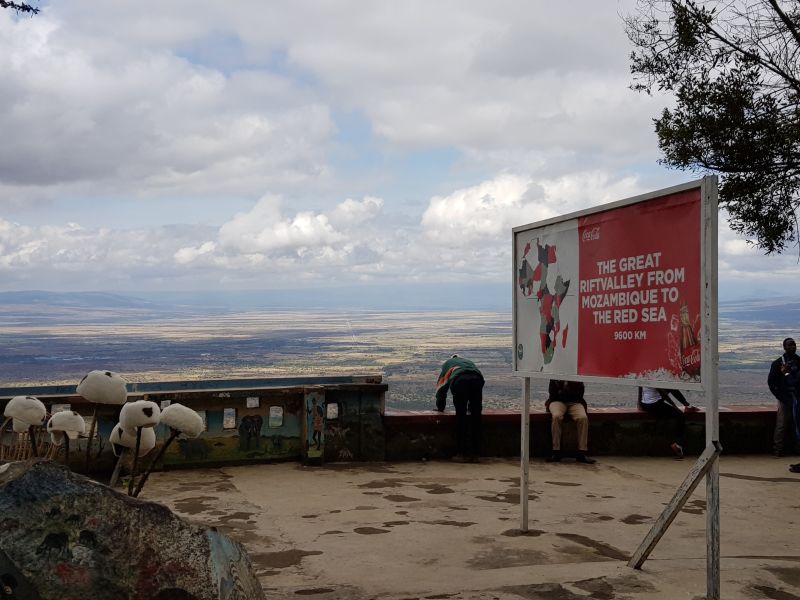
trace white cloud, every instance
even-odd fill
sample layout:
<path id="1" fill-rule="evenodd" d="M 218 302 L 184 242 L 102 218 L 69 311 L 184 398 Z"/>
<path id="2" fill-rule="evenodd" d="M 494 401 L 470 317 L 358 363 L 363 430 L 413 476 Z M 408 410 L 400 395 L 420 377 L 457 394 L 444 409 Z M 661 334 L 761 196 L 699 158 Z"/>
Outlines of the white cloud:
<path id="1" fill-rule="evenodd" d="M 550 180 L 544 179 L 536 180 L 529 176 L 504 174 L 473 187 L 458 190 L 447 196 L 433 198 L 422 218 L 422 226 L 430 239 L 440 244 L 463 246 L 472 246 L 481 240 L 492 243 L 500 241 L 510 244 L 510 231 L 513 227 L 546 219 L 596 205 L 636 195 L 640 190 L 638 182 L 630 177 L 614 181 L 605 174 L 597 172 L 579 173 Z"/>
<path id="2" fill-rule="evenodd" d="M 0 96 L 6 109 L 0 115 L 0 128 L 14 143 L 0 145 L 0 182 L 23 185 L 33 193 L 71 183 L 81 183 L 84 193 L 179 194 L 232 193 L 257 196 L 268 186 L 287 187 L 326 175 L 324 152 L 334 128 L 328 107 L 306 94 L 289 80 L 266 72 L 241 70 L 231 75 L 195 64 L 167 49 L 144 50 L 115 37 L 115 27 L 94 36 L 85 35 L 72 23 L 62 22 L 49 8 L 36 18 L 16 20 L 6 11 L 0 11 L 0 76 L 4 82 Z"/>
<path id="3" fill-rule="evenodd" d="M 725 219 L 726 213 L 721 210 L 719 228 L 719 251 L 718 274 L 719 280 L 725 283 L 727 288 L 734 290 L 737 286 L 744 289 L 763 288 L 766 294 L 793 294 L 800 270 L 800 260 L 796 248 L 782 255 L 767 256 L 754 244 L 739 236 L 731 230 Z"/>
<path id="4" fill-rule="evenodd" d="M 184 247 L 177 250 L 174 254 L 175 261 L 179 264 L 187 264 L 196 260 L 200 257 L 206 255 L 213 253 L 216 248 L 216 244 L 209 241 L 195 247 Z"/>
<path id="5" fill-rule="evenodd" d="M 337 2 L 335 24 L 329 27 L 325 8 L 302 21 L 292 9 L 270 12 L 276 39 L 284 40 L 290 63 L 310 72 L 331 89 L 338 101 L 365 111 L 376 133 L 390 143 L 409 148 L 452 146 L 483 159 L 505 151 L 533 151 L 546 163 L 553 155 L 578 153 L 597 164 L 608 164 L 633 151 L 654 158 L 656 149 L 651 120 L 661 101 L 632 93 L 629 86 L 628 45 L 620 16 L 632 3 L 599 3 L 587 1 L 556 3 L 498 2 L 489 6 L 481 2 L 460 1 L 431 3 L 412 2 L 390 5 Z M 239 23 L 236 27 L 243 39 L 257 47 L 256 37 L 265 35 Z M 492 167 L 520 169 L 521 165 L 492 163 Z M 286 38 L 277 30 L 293 32 Z"/>
<path id="6" fill-rule="evenodd" d="M 349 228 L 358 226 L 372 219 L 381 213 L 385 202 L 381 199 L 367 196 L 360 202 L 349 198 L 338 205 L 330 215 L 330 221 L 335 225 L 345 228 Z"/>
<path id="7" fill-rule="evenodd" d="M 0 115 L 0 128 L 16 142 L 0 154 L 0 181 L 26 184 L 31 192 L 72 182 L 84 182 L 83 193 L 190 194 L 234 193 L 257 197 L 263 193 L 324 184 L 333 176 L 328 153 L 335 132 L 332 115 L 337 110 L 358 110 L 369 117 L 373 133 L 402 148 L 456 147 L 463 155 L 497 170 L 522 168 L 512 160 L 523 155 L 557 170 L 553 157 L 581 155 L 584 163 L 609 164 L 636 150 L 654 156 L 655 145 L 649 120 L 658 104 L 628 90 L 627 45 L 618 13 L 627 5 L 602 5 L 586 0 L 565 6 L 506 1 L 490 8 L 481 2 L 409 3 L 390 5 L 343 2 L 330 6 L 240 4 L 239 9 L 210 3 L 181 1 L 155 7 L 125 0 L 103 4 L 74 0 L 47 6 L 37 18 L 16 20 L 5 10 L 0 16 L 0 98 L 12 109 Z M 232 55 L 223 66 L 213 63 L 217 53 Z"/>
<path id="8" fill-rule="evenodd" d="M 267 196 L 258 201 L 251 211 L 237 214 L 232 220 L 226 223 L 220 228 L 219 237 L 220 244 L 225 250 L 244 253 L 301 252 L 308 247 L 321 247 L 339 242 L 343 239 L 342 234 L 334 229 L 326 215 L 305 211 L 299 212 L 289 218 L 282 218 L 280 211 L 280 199 L 273 196 Z"/>
<path id="9" fill-rule="evenodd" d="M 32 227 L 0 219 L 0 267 L 7 290 L 43 286 L 30 283 L 38 280 L 58 289 L 104 289 L 123 290 L 238 287 L 251 288 L 256 280 L 260 287 L 279 288 L 376 282 L 401 283 L 467 281 L 504 281 L 508 276 L 511 227 L 642 193 L 635 178 L 612 180 L 592 172 L 550 180 L 538 180 L 529 176 L 502 174 L 489 181 L 432 198 L 419 227 L 402 227 L 380 219 L 381 200 L 369 197 L 361 201 L 345 200 L 329 213 L 286 209 L 280 197 L 268 195 L 218 228 L 166 227 L 147 229 L 89 229 L 73 223 Z M 771 288 L 796 281 L 798 266 L 796 256 L 766 257 L 735 236 L 723 222 L 720 233 L 720 278 L 736 289 L 752 289 L 754 285 Z"/>
<path id="10" fill-rule="evenodd" d="M 532 184 L 531 180 L 525 177 L 510 175 L 502 175 L 497 178 L 469 188 L 458 190 L 447 196 L 433 198 L 422 217 L 422 225 L 430 239 L 446 245 L 471 245 L 479 240 L 496 239 L 506 230 L 510 229 L 510 223 L 521 219 L 521 213 L 527 209 L 543 218 L 547 207 L 537 206 L 533 203 L 524 203 L 523 198 Z"/>

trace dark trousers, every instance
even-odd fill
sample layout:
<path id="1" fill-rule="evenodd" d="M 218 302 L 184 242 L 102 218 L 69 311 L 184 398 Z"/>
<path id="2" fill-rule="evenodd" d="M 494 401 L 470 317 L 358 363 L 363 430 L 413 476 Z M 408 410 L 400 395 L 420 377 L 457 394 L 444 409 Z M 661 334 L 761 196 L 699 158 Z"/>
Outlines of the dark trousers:
<path id="1" fill-rule="evenodd" d="M 659 399 L 656 403 L 650 404 L 639 403 L 639 407 L 644 411 L 652 415 L 658 419 L 668 419 L 673 421 L 673 431 L 674 441 L 683 446 L 684 442 L 685 418 L 683 412 L 674 405 Z"/>
<path id="2" fill-rule="evenodd" d="M 788 402 L 778 402 L 776 417 L 776 422 L 774 432 L 774 451 L 781 454 L 787 444 L 788 450 L 796 452 L 800 451 L 800 424 L 798 421 L 798 404 L 796 396 L 793 392 Z"/>
<path id="3" fill-rule="evenodd" d="M 800 398 L 798 398 L 797 392 L 792 392 L 793 410 L 794 425 L 795 441 L 795 446 L 800 445 Z"/>
<path id="4" fill-rule="evenodd" d="M 456 437 L 457 453 L 475 457 L 480 456 L 481 448 L 481 435 L 482 389 L 485 381 L 478 374 L 464 373 L 452 384 L 451 389 L 456 415 Z"/>

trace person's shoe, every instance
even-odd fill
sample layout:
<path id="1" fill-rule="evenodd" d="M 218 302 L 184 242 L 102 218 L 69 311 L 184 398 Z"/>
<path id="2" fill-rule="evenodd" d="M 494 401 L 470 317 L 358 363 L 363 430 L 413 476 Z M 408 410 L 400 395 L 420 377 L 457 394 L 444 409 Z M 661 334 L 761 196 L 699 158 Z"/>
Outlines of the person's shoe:
<path id="1" fill-rule="evenodd" d="M 578 463 L 589 464 L 595 464 L 596 460 L 591 458 L 585 455 L 587 454 L 580 452 L 576 454 L 576 462 Z"/>
<path id="2" fill-rule="evenodd" d="M 677 459 L 682 459 L 684 456 L 684 454 L 682 446 L 676 442 L 673 442 L 670 446 L 671 449 L 673 453 Z"/>
<path id="3" fill-rule="evenodd" d="M 464 455 L 459 453 L 452 456 L 451 459 L 452 462 L 461 463 L 466 463 L 470 460 Z"/>
<path id="4" fill-rule="evenodd" d="M 797 464 L 791 464 L 789 467 L 789 471 L 793 473 L 800 473 L 800 463 L 795 463 Z"/>
<path id="5" fill-rule="evenodd" d="M 784 454 L 783 450 L 777 449 L 776 448 L 773 452 L 773 456 L 776 458 L 781 458 L 785 455 Z"/>
<path id="6" fill-rule="evenodd" d="M 546 458 L 546 462 L 549 463 L 556 463 L 561 461 L 562 457 L 559 451 L 553 451 L 553 452 L 550 456 Z"/>

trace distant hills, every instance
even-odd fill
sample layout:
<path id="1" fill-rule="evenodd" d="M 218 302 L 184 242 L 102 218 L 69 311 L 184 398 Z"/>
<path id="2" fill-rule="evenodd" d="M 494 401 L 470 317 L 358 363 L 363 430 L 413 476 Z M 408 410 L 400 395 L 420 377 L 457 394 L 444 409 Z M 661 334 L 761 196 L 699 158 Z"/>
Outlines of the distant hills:
<path id="1" fill-rule="evenodd" d="M 148 292 L 147 297 L 101 292 L 60 292 L 36 290 L 26 291 L 0 292 L 0 307 L 12 308 L 19 314 L 27 308 L 34 310 L 47 308 L 69 310 L 79 309 L 151 311 L 155 313 L 179 310 L 202 313 L 216 313 L 241 310 L 298 309 L 344 310 L 352 309 L 373 310 L 477 310 L 508 311 L 510 316 L 510 287 L 492 284 L 442 284 L 436 285 L 417 285 L 367 286 L 352 288 L 324 288 L 299 290 Z M 800 301 L 794 298 L 779 298 L 725 301 L 719 303 L 720 320 L 740 322 L 764 322 L 791 332 L 800 328 Z"/>
<path id="2" fill-rule="evenodd" d="M 170 291 L 146 292 L 145 297 L 99 292 L 67 292 L 33 291 L 0 292 L 0 306 L 35 307 L 106 309 L 150 309 L 160 311 L 186 310 L 198 313 L 279 309 L 364 310 L 511 310 L 510 285 L 482 283 L 444 283 L 430 284 L 339 287 L 320 287 L 304 289 L 276 290 Z"/>
<path id="3" fill-rule="evenodd" d="M 719 309 L 720 319 L 727 319 L 731 321 L 768 324 L 774 327 L 787 329 L 787 335 L 794 335 L 800 338 L 800 302 L 795 298 L 768 298 L 770 299 L 741 300 L 726 302 L 720 302 Z"/>
<path id="4" fill-rule="evenodd" d="M 130 296 L 100 292 L 55 292 L 34 290 L 26 291 L 0 292 L 0 306 L 19 306 L 73 308 L 102 308 L 106 309 L 139 308 L 145 309 L 160 307 L 157 303 Z"/>

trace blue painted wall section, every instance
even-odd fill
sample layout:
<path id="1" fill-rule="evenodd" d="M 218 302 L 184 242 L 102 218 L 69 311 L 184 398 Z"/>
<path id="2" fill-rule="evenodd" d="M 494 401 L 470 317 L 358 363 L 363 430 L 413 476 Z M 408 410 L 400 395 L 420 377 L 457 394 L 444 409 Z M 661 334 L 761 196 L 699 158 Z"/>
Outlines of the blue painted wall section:
<path id="1" fill-rule="evenodd" d="M 183 404 L 197 411 L 204 419 L 207 428 L 195 439 L 178 439 L 169 446 L 160 468 L 222 465 L 291 460 L 310 460 L 317 462 L 329 458 L 325 441 L 331 433 L 326 422 L 326 395 L 338 396 L 348 408 L 347 416 L 335 421 L 349 430 L 360 431 L 361 407 L 368 407 L 371 416 L 381 415 L 387 387 L 378 376 L 353 376 L 347 377 L 258 379 L 248 380 L 217 380 L 206 382 L 170 382 L 130 385 L 129 401 L 144 399 L 153 401 L 164 407 L 171 403 Z M 67 388 L 69 394 L 63 396 L 64 386 L 40 387 L 33 388 L 4 388 L 0 397 L 0 412 L 11 397 L 18 395 L 36 395 L 49 407 L 55 404 L 65 404 L 85 416 L 91 416 L 94 406 L 75 394 L 74 388 Z M 101 406 L 98 416 L 101 443 L 95 441 L 90 471 L 111 471 L 115 462 L 107 439 L 119 416 L 119 407 Z M 383 459 L 383 445 L 364 453 L 361 447 L 347 447 L 350 442 L 361 444 L 361 439 L 338 436 L 339 444 L 334 460 L 346 457 L 358 461 L 362 455 Z M 87 440 L 79 440 L 72 445 L 71 466 L 76 471 L 84 471 L 82 456 Z M 159 425 L 156 429 L 158 444 L 164 443 L 169 435 L 168 428 Z M 14 435 L 7 431 L 0 442 L 9 446 L 14 443 Z"/>

